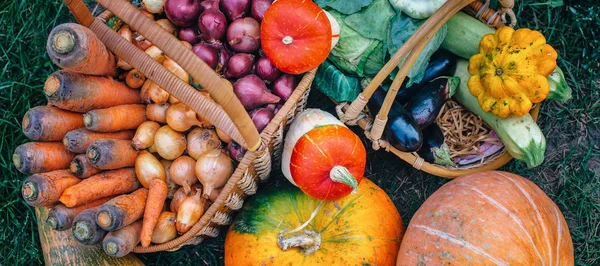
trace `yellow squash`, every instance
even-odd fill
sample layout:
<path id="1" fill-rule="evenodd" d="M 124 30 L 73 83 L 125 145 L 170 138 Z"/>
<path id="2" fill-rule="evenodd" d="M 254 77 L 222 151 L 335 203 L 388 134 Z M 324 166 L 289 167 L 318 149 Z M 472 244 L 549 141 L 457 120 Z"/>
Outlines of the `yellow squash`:
<path id="1" fill-rule="evenodd" d="M 469 63 L 469 71 L 471 75 L 468 84 L 471 94 L 477 97 L 479 104 L 485 112 L 491 112 L 498 117 L 505 118 L 511 115 L 522 116 L 529 112 L 534 103 L 538 103 L 545 99 L 549 92 L 549 85 L 547 77 L 556 67 L 557 52 L 547 43 L 545 38 L 540 32 L 528 29 L 521 29 L 515 30 L 509 27 L 502 27 L 493 34 L 485 35 L 480 42 L 479 53 L 471 57 Z"/>

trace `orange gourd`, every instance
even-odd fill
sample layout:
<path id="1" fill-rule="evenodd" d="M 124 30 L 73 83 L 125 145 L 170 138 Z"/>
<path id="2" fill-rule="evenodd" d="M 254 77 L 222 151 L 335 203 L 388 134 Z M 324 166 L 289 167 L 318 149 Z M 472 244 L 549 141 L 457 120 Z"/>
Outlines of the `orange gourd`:
<path id="1" fill-rule="evenodd" d="M 409 224 L 398 255 L 397 265 L 420 265 L 424 262 L 428 265 L 574 265 L 572 240 L 565 220 L 557 206 L 532 182 L 518 175 L 499 171 L 490 171 L 467 175 L 450 181 L 428 198 L 415 214 Z"/>
<path id="2" fill-rule="evenodd" d="M 294 233 L 281 233 L 291 231 L 307 221 L 321 201 L 311 198 L 297 188 L 286 182 L 280 186 L 272 186 L 253 197 L 240 212 L 228 232 L 225 242 L 225 265 L 349 265 L 394 265 L 404 229 L 401 218 L 393 203 L 386 193 L 365 177 L 360 184 L 357 193 L 338 200 L 324 202 L 314 218 L 304 229 Z"/>

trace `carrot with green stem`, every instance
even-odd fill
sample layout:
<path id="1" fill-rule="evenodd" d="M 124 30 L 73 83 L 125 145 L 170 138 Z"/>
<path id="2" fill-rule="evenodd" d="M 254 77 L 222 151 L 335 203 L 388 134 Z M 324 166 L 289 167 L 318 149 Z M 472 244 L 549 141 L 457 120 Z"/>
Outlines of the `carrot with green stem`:
<path id="1" fill-rule="evenodd" d="M 74 23 L 66 23 L 57 26 L 50 32 L 46 47 L 47 53 L 50 58 L 55 64 L 63 69 L 79 73 L 102 76 L 117 76 L 115 57 L 97 37 L 91 30 L 81 25 Z"/>
<path id="2" fill-rule="evenodd" d="M 65 205 L 60 203 L 56 205 L 49 210 L 48 215 L 45 221 L 53 230 L 62 231 L 66 230 L 71 228 L 75 217 L 84 210 L 99 206 L 107 201 L 111 199 L 111 197 L 104 198 L 93 201 L 86 204 L 71 208 L 66 207 Z"/>
<path id="3" fill-rule="evenodd" d="M 104 139 L 114 139 L 131 140 L 135 134 L 135 130 L 129 130 L 113 132 L 99 132 L 91 131 L 85 128 L 80 128 L 68 132 L 64 137 L 62 141 L 67 150 L 76 153 L 85 153 L 89 145 L 93 142 L 97 140 Z M 83 118 L 82 121 L 83 124 Z"/>
<path id="4" fill-rule="evenodd" d="M 117 257 L 121 257 L 125 256 L 131 252 L 137 245 L 140 241 L 140 233 L 142 225 L 142 220 L 133 223 L 116 231 L 109 232 L 105 237 L 102 244 L 104 250 L 106 254 L 110 256 Z"/>
<path id="5" fill-rule="evenodd" d="M 94 207 L 85 210 L 78 214 L 74 219 L 72 229 L 73 236 L 81 243 L 85 245 L 92 245 L 100 243 L 103 239 L 107 233 L 107 232 L 97 225 L 95 220 L 97 212 L 99 207 Z"/>
<path id="6" fill-rule="evenodd" d="M 159 179 L 153 179 L 150 184 L 148 192 L 148 196 L 146 201 L 140 238 L 142 247 L 148 247 L 152 239 L 153 230 L 157 222 L 162 211 L 164 205 L 167 198 L 168 190 L 167 184 L 163 180 Z"/>
<path id="7" fill-rule="evenodd" d="M 125 168 L 116 170 L 102 172 L 83 180 L 79 183 L 66 189 L 60 197 L 60 202 L 69 207 L 74 207 L 105 197 L 113 196 L 134 191 L 141 186 L 137 179 L 133 168 Z"/>
<path id="8" fill-rule="evenodd" d="M 141 124 L 147 120 L 145 114 L 145 105 L 139 104 L 130 104 L 128 105 L 121 105 L 103 109 L 92 110 L 83 115 L 83 118 L 85 126 L 88 130 L 103 132 L 114 132 L 124 130 L 136 129 Z"/>
<path id="9" fill-rule="evenodd" d="M 89 161 L 96 168 L 104 170 L 117 169 L 127 167 L 135 166 L 135 161 L 138 155 L 138 151 L 131 145 L 132 141 L 128 140 L 102 139 L 93 142 L 88 148 L 86 154 Z"/>
<path id="10" fill-rule="evenodd" d="M 57 170 L 55 171 L 31 175 L 24 181 L 21 187 L 21 193 L 23 198 L 27 204 L 33 207 L 37 207 L 41 206 L 50 207 L 58 202 L 63 192 L 70 187 L 71 187 L 82 181 L 67 170 Z"/>
<path id="11" fill-rule="evenodd" d="M 101 109 L 120 105 L 141 103 L 142 101 L 138 91 L 130 88 L 123 83 L 109 77 L 101 77 L 85 75 L 66 71 L 58 71 L 51 74 L 47 79 L 44 85 L 44 92 L 48 100 L 48 103 L 59 108 L 76 112 L 83 113 L 96 109 Z"/>
<path id="12" fill-rule="evenodd" d="M 61 169 L 67 169 L 75 154 L 66 150 L 63 144 L 59 142 L 29 142 L 21 145 L 16 148 L 12 156 L 12 160 L 17 170 L 24 174 L 39 173 L 48 172 Z"/>
<path id="13" fill-rule="evenodd" d="M 70 131 L 75 129 L 84 127 L 82 114 L 64 110 L 51 106 L 38 106 L 30 109 L 24 115 L 22 122 L 22 130 L 27 137 L 35 141 L 59 141 Z"/>
<path id="14" fill-rule="evenodd" d="M 148 195 L 148 189 L 144 188 L 141 188 L 129 194 L 119 196 L 105 203 L 99 207 L 96 219 L 97 224 L 103 229 L 107 231 L 113 231 L 124 227 L 134 222 L 143 217 L 143 216 Z"/>
<path id="15" fill-rule="evenodd" d="M 75 157 L 71 163 L 69 169 L 76 177 L 83 179 L 87 178 L 96 174 L 102 171 L 102 170 L 95 167 L 91 164 L 87 158 L 87 154 L 80 154 L 76 156 Z"/>

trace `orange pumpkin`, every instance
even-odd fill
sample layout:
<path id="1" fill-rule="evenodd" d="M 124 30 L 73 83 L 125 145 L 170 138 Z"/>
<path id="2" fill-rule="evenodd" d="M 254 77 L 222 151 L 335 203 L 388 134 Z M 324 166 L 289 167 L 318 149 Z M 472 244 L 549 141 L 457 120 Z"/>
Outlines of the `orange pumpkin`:
<path id="1" fill-rule="evenodd" d="M 463 176 L 446 184 L 425 201 L 413 217 L 408 227 L 398 255 L 397 265 L 574 265 L 572 240 L 565 220 L 557 206 L 532 182 L 520 176 L 500 171 L 490 171 Z"/>
<path id="2" fill-rule="evenodd" d="M 301 231 L 294 233 L 281 234 L 282 231 L 289 232 L 307 221 L 321 201 L 312 198 L 287 182 L 278 187 L 272 186 L 253 197 L 239 214 L 227 233 L 225 244 L 225 265 L 323 265 L 327 266 L 338 265 L 394 265 L 403 232 L 402 220 L 392 201 L 385 192 L 368 179 L 363 178 L 356 193 L 335 201 L 324 202 L 314 219 Z"/>

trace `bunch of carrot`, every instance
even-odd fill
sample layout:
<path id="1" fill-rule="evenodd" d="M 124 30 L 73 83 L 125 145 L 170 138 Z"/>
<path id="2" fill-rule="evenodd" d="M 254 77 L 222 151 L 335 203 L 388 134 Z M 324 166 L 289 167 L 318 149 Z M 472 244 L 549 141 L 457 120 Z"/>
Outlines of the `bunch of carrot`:
<path id="1" fill-rule="evenodd" d="M 190 230 L 215 200 L 233 172 L 235 164 L 243 157 L 244 150 L 233 144 L 230 138 L 212 126 L 198 114 L 126 63 L 109 52 L 90 30 L 77 24 L 68 23 L 57 26 L 50 34 L 47 49 L 51 59 L 63 69 L 48 76 L 44 88 L 49 105 L 34 107 L 26 113 L 22 122 L 23 133 L 34 141 L 18 146 L 12 157 L 15 167 L 24 174 L 31 174 L 23 182 L 21 191 L 24 199 L 30 206 L 52 208 L 45 220 L 54 230 L 71 230 L 76 239 L 86 245 L 102 244 L 105 252 L 113 257 L 125 256 L 139 244 L 146 247 L 152 243 L 159 244 L 167 242 Z M 140 48 L 184 81 L 189 83 L 189 75 L 178 65 L 155 46 L 125 25 L 117 29 L 119 34 Z M 174 27 L 166 20 L 159 24 L 174 34 Z"/>

